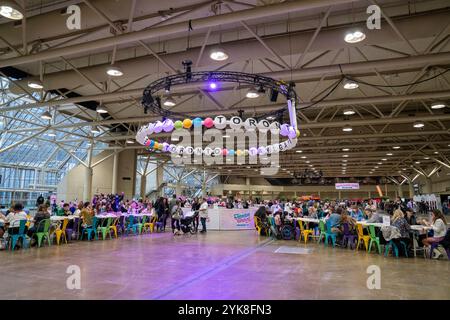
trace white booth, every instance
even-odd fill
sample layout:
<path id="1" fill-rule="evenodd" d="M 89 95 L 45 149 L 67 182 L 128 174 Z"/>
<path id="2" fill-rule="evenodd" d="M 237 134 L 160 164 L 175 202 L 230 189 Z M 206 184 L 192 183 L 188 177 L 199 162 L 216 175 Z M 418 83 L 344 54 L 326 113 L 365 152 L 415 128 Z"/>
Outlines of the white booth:
<path id="1" fill-rule="evenodd" d="M 247 209 L 230 209 L 224 208 L 218 207 L 220 208 L 209 208 L 208 210 L 209 222 L 207 222 L 207 230 L 251 230 L 255 228 L 254 223 L 254 213 L 257 211 L 258 207 L 251 207 Z M 183 213 L 191 211 L 191 208 L 183 208 Z M 201 228 L 201 223 L 198 227 Z"/>

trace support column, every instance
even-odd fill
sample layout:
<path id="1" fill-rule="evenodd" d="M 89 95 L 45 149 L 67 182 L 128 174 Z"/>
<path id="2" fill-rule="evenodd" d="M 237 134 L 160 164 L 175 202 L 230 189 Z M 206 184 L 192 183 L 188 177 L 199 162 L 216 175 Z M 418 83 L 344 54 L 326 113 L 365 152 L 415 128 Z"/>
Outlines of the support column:
<path id="1" fill-rule="evenodd" d="M 432 182 L 430 178 L 426 178 L 425 181 L 424 193 L 427 194 L 431 194 L 432 192 Z"/>
<path id="2" fill-rule="evenodd" d="M 176 185 L 175 192 L 176 196 L 178 197 L 182 195 L 182 187 L 180 182 L 179 181 Z"/>
<path id="3" fill-rule="evenodd" d="M 87 155 L 87 159 L 86 161 L 87 165 L 85 168 L 84 188 L 83 191 L 83 201 L 91 201 L 92 193 L 92 185 L 93 169 L 91 165 L 92 165 L 92 155 L 93 147 L 91 144 L 91 146 L 88 150 Z"/>
<path id="4" fill-rule="evenodd" d="M 411 182 L 410 180 L 408 184 L 409 190 L 409 197 L 412 199 L 414 196 L 414 188 L 412 180 Z"/>
<path id="5" fill-rule="evenodd" d="M 112 194 L 117 194 L 118 192 L 117 187 L 118 189 L 118 169 L 119 157 L 119 153 L 115 153 L 113 157 L 113 161 L 112 180 L 112 186 L 111 190 Z"/>
<path id="6" fill-rule="evenodd" d="M 402 185 L 398 184 L 397 187 L 398 185 L 398 197 L 403 198 L 403 196 L 404 198 L 403 191 Z"/>
<path id="7" fill-rule="evenodd" d="M 163 183 L 164 182 L 163 177 L 164 171 L 163 164 L 159 163 L 157 163 L 156 176 L 156 188 L 159 189 L 158 196 L 162 196 L 164 191 L 163 192 L 163 188 L 161 188 L 161 186 Z"/>
<path id="8" fill-rule="evenodd" d="M 146 195 L 147 177 L 144 173 L 141 177 L 140 186 L 140 197 L 143 199 L 145 199 Z"/>
<path id="9" fill-rule="evenodd" d="M 204 180 L 202 183 L 201 191 L 202 197 L 203 198 L 207 197 L 206 196 L 206 184 Z"/>

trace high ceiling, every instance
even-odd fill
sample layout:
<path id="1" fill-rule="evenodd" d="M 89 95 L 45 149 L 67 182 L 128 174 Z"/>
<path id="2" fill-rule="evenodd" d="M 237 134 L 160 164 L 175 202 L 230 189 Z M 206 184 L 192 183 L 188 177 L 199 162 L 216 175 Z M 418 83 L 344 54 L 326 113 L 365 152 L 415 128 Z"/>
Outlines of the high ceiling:
<path id="1" fill-rule="evenodd" d="M 26 96 L 32 93 L 27 86 L 28 80 L 42 78 L 44 90 L 53 93 L 38 100 L 18 105 L 2 104 L 2 112 L 33 111 L 48 107 L 52 110 L 78 119 L 72 123 L 50 121 L 47 130 L 66 130 L 72 128 L 85 128 L 75 137 L 67 135 L 58 140 L 58 144 L 70 146 L 88 140 L 98 143 L 108 143 L 109 148 L 141 148 L 126 143 L 141 125 L 161 118 L 154 114 L 144 114 L 140 104 L 143 88 L 154 80 L 183 70 L 181 60 L 192 59 L 194 71 L 221 70 L 260 73 L 280 80 L 294 81 L 300 101 L 297 112 L 301 136 L 296 148 L 281 154 L 279 177 L 288 177 L 307 168 L 315 168 L 328 177 L 400 176 L 412 177 L 420 172 L 428 174 L 441 166 L 450 167 L 450 71 L 450 8 L 448 0 L 414 1 L 352 1 L 348 0 L 256 1 L 247 0 L 233 1 L 168 0 L 164 1 L 122 0 L 88 0 L 84 1 L 25 1 L 26 17 L 21 23 L 0 18 L 0 71 L 13 82 L 7 91 L 11 94 Z M 170 88 L 178 104 L 172 109 L 197 116 L 236 115 L 243 109 L 245 118 L 281 108 L 286 101 L 270 102 L 267 94 L 255 99 L 244 98 L 249 87 L 223 83 L 219 92 L 207 92 L 200 84 Z M 61 13 L 71 4 L 78 4 L 81 9 L 81 30 L 69 30 L 66 26 L 67 15 Z M 367 30 L 367 6 L 377 3 L 382 9 L 381 30 Z M 258 175 L 254 167 L 225 165 L 209 167 L 225 175 Z M 357 27 L 363 29 L 367 39 L 355 44 L 344 42 L 346 32 Z M 209 59 L 209 51 L 219 44 L 229 55 L 229 59 L 220 63 Z M 119 66 L 125 75 L 115 78 L 109 78 L 104 69 L 113 62 Z M 344 75 L 358 81 L 359 88 L 346 91 L 339 82 Z M 39 132 L 44 126 L 29 119 L 26 132 Z M 94 108 L 101 102 L 110 110 L 106 116 L 97 115 Z M 448 106 L 437 110 L 431 108 L 431 103 L 442 100 Z M 94 125 L 100 126 L 103 132 L 92 136 L 88 129 Z M 419 119 L 426 125 L 420 129 L 412 127 Z M 352 126 L 352 132 L 342 132 L 343 126 Z M 343 110 L 354 110 L 354 115 L 344 115 Z"/>

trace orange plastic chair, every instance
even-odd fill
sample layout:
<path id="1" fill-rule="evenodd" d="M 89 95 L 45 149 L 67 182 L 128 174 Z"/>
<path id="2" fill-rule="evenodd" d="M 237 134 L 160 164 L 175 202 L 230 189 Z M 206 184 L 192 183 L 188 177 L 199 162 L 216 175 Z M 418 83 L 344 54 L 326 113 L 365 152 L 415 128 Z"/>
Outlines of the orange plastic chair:
<path id="1" fill-rule="evenodd" d="M 57 245 L 61 244 L 60 243 L 61 238 L 63 235 L 66 245 L 67 243 L 66 230 L 69 220 L 70 219 L 66 218 L 63 221 L 62 228 L 58 227 L 55 231 Z"/>
<path id="2" fill-rule="evenodd" d="M 147 229 L 148 230 L 152 233 L 154 232 L 154 227 L 156 224 L 158 218 L 156 217 L 158 216 L 152 216 L 149 222 L 144 223 L 144 233 Z"/>
<path id="3" fill-rule="evenodd" d="M 359 250 L 361 242 L 361 240 L 364 244 L 366 249 L 367 252 L 368 250 L 370 238 L 370 235 L 364 235 L 363 231 L 363 227 L 361 224 L 357 224 L 356 227 L 358 238 L 356 249 Z"/>
<path id="4" fill-rule="evenodd" d="M 255 216 L 254 217 L 254 222 L 255 228 L 257 231 L 260 236 L 261 234 L 261 228 L 260 226 L 261 222 L 259 218 Z"/>

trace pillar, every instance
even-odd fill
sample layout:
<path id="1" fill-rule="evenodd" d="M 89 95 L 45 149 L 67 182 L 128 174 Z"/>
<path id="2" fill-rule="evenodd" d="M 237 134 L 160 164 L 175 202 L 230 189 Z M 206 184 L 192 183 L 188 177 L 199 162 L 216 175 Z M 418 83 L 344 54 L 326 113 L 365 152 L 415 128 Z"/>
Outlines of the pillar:
<path id="1" fill-rule="evenodd" d="M 410 180 L 408 185 L 409 189 L 409 198 L 411 198 L 411 200 L 414 196 L 414 188 L 412 180 L 411 182 Z"/>
<path id="2" fill-rule="evenodd" d="M 201 192 L 202 198 L 205 198 L 206 196 L 206 184 L 204 180 L 202 183 Z"/>
<path id="3" fill-rule="evenodd" d="M 178 197 L 182 195 L 182 188 L 181 183 L 178 182 L 176 185 L 175 192 L 176 196 Z"/>
<path id="4" fill-rule="evenodd" d="M 250 178 L 248 177 L 246 177 L 246 185 L 249 186 L 250 184 Z"/>
<path id="5" fill-rule="evenodd" d="M 83 201 L 91 201 L 92 193 L 92 183 L 93 171 L 92 167 L 85 167 L 84 190 L 83 188 Z"/>
<path id="6" fill-rule="evenodd" d="M 432 182 L 430 178 L 425 178 L 425 184 L 424 191 L 423 193 L 427 194 L 431 194 L 432 192 Z"/>
<path id="7" fill-rule="evenodd" d="M 163 177 L 164 171 L 163 164 L 159 163 L 157 163 L 156 176 L 156 187 L 158 191 L 159 189 L 158 195 L 161 196 L 163 195 L 164 191 L 161 185 L 164 183 Z"/>
<path id="8" fill-rule="evenodd" d="M 368 197 L 370 200 L 371 196 L 371 191 L 368 191 Z"/>
<path id="9" fill-rule="evenodd" d="M 112 178 L 112 186 L 111 190 L 112 194 L 117 194 L 118 192 L 117 188 L 118 182 L 118 169 L 119 157 L 119 153 L 116 152 L 113 157 L 113 161 Z"/>
<path id="10" fill-rule="evenodd" d="M 404 197 L 403 193 L 403 189 L 401 184 L 396 185 L 398 186 L 398 197 L 402 198 Z"/>
<path id="11" fill-rule="evenodd" d="M 146 191 L 147 181 L 146 182 L 147 177 L 144 173 L 141 177 L 140 186 L 140 197 L 143 199 L 145 199 L 146 195 Z"/>

